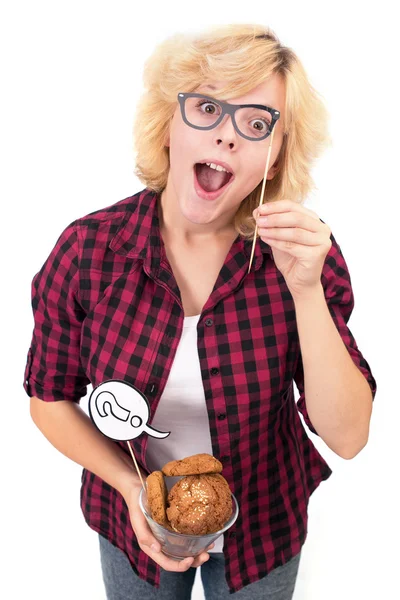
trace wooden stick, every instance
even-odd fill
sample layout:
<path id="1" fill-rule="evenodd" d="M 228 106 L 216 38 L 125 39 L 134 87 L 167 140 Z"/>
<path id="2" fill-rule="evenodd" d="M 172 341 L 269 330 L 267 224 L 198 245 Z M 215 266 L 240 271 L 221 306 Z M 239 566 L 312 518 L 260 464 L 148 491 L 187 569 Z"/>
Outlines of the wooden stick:
<path id="1" fill-rule="evenodd" d="M 143 489 L 146 493 L 146 489 L 138 466 L 132 449 L 130 444 L 128 440 L 127 443 L 127 444 L 131 454 L 133 460 L 138 474 L 142 484 Z"/>
<path id="2" fill-rule="evenodd" d="M 268 170 L 272 145 L 273 138 L 275 130 L 275 126 L 272 131 L 270 143 L 267 158 L 264 176 L 262 188 L 260 196 L 260 201 L 259 206 L 263 205 L 264 192 L 266 181 L 266 177 L 268 173 Z M 252 249 L 249 266 L 248 273 L 250 272 L 252 262 L 254 254 L 257 234 L 258 228 L 257 223 L 255 228 L 253 242 Z"/>

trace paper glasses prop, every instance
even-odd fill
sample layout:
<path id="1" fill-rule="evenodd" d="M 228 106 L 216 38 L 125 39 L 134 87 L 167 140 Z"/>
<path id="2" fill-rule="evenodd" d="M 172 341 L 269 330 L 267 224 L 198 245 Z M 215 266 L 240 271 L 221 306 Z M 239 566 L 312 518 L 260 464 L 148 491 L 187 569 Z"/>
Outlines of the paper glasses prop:
<path id="1" fill-rule="evenodd" d="M 88 407 L 90 417 L 99 431 L 107 437 L 117 441 L 126 441 L 141 482 L 144 489 L 145 487 L 129 440 L 135 439 L 144 432 L 156 438 L 164 438 L 170 435 L 170 432 L 161 432 L 155 429 L 148 424 L 150 413 L 149 405 L 145 395 L 132 385 L 121 380 L 107 380 L 94 388 L 89 398 Z"/>

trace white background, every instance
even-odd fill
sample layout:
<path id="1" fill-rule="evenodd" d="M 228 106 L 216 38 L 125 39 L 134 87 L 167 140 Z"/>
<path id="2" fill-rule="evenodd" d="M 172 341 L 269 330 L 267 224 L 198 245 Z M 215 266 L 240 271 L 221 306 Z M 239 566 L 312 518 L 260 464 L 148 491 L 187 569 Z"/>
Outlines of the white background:
<path id="1" fill-rule="evenodd" d="M 399 597 L 398 569 L 399 507 L 397 494 L 399 450 L 396 442 L 400 414 L 398 382 L 398 306 L 399 158 L 398 32 L 393 3 L 334 2 L 214 2 L 126 2 L 121 1 L 13 2 L 3 3 L 0 16 L 1 72 L 1 318 L 2 484 L 1 505 L 2 571 L 0 596 L 9 599 L 31 598 L 45 600 L 104 600 L 96 534 L 86 526 L 79 508 L 80 467 L 55 450 L 34 425 L 29 416 L 29 399 L 22 387 L 24 369 L 33 326 L 30 298 L 31 280 L 46 259 L 62 230 L 73 220 L 136 193 L 144 187 L 133 175 L 132 127 L 135 105 L 141 92 L 143 63 L 158 42 L 174 33 L 213 24 L 235 22 L 261 23 L 271 26 L 283 42 L 298 53 L 314 86 L 321 92 L 330 110 L 333 146 L 313 169 L 318 191 L 306 202 L 331 228 L 345 256 L 351 275 L 356 304 L 349 325 L 378 382 L 368 446 L 352 461 L 346 461 L 333 454 L 318 437 L 308 433 L 335 473 L 311 497 L 309 509 L 309 533 L 303 552 L 294 600 L 351 600 Z M 200 600 L 204 595 L 198 578 L 192 598 Z"/>

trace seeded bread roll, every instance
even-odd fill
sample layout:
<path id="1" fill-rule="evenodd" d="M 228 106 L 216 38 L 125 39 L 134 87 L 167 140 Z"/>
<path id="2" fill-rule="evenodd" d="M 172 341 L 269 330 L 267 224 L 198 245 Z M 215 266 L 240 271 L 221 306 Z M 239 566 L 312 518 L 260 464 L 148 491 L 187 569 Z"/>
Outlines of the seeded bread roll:
<path id="1" fill-rule="evenodd" d="M 230 488 L 224 477 L 219 474 L 203 474 L 199 475 L 186 476 L 175 484 L 169 492 L 167 500 L 167 517 L 174 531 L 185 534 L 202 535 L 213 533 L 222 529 L 231 516 L 232 512 L 232 501 Z"/>
<path id="2" fill-rule="evenodd" d="M 193 455 L 180 460 L 171 461 L 164 465 L 162 471 L 165 476 L 181 476 L 205 474 L 221 473 L 223 467 L 221 462 L 210 454 L 204 453 Z"/>

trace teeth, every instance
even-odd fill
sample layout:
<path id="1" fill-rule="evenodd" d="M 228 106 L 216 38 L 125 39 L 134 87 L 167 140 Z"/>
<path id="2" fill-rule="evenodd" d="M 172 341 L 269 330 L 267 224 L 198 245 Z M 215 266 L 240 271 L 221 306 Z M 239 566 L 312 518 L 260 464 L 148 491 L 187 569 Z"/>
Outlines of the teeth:
<path id="1" fill-rule="evenodd" d="M 226 169 L 219 165 L 212 163 L 206 163 L 208 166 L 219 171 L 224 171 L 230 173 Z"/>

